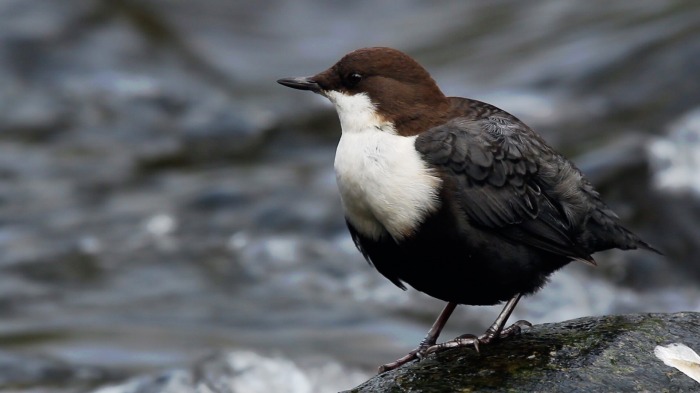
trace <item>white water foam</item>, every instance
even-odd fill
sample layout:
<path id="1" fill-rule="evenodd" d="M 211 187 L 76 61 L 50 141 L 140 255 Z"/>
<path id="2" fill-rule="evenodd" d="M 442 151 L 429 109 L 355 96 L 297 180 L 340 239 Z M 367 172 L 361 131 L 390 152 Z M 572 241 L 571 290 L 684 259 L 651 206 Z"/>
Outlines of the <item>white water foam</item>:
<path id="1" fill-rule="evenodd" d="M 653 176 L 654 185 L 659 189 L 677 192 L 691 192 L 696 195 L 700 196 L 700 107 L 680 117 L 680 119 L 669 126 L 667 136 L 653 140 L 649 145 L 648 149 Z"/>

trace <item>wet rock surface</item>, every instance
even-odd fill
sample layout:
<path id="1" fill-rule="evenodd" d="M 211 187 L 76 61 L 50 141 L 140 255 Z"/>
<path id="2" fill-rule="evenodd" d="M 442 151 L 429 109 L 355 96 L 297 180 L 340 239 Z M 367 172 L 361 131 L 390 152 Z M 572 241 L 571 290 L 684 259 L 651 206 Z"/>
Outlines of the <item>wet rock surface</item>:
<path id="1" fill-rule="evenodd" d="M 423 360 L 377 376 L 348 392 L 545 392 L 694 392 L 700 390 L 700 384 L 676 369 L 667 366 L 654 355 L 654 347 L 679 342 L 693 348 L 700 348 L 700 313 L 677 313 L 673 314 L 645 314 L 582 318 L 560 323 L 537 325 L 513 339 L 482 347 L 480 353 L 470 349 L 453 349 L 431 355 Z"/>

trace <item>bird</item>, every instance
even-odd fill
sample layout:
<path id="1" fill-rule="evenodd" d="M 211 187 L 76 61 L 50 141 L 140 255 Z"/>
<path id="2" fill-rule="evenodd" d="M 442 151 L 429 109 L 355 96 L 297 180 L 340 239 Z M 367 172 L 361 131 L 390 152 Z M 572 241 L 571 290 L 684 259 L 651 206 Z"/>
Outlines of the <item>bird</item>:
<path id="1" fill-rule="evenodd" d="M 426 69 L 407 54 L 388 47 L 369 47 L 355 50 L 345 55 L 328 69 L 312 76 L 283 78 L 276 81 L 282 85 L 323 95 L 334 105 L 341 125 L 341 134 L 335 155 L 334 168 L 347 228 L 358 250 L 377 271 L 404 291 L 408 286 L 445 302 L 445 306 L 423 340 L 405 356 L 379 367 L 380 374 L 446 348 L 475 347 L 520 334 L 522 328 L 532 326 L 528 321 L 519 321 L 507 327 L 506 323 L 521 297 L 535 293 L 545 284 L 552 273 L 575 260 L 596 266 L 592 253 L 610 249 L 644 249 L 662 254 L 622 225 L 619 218 L 604 202 L 592 184 L 574 164 L 547 144 L 543 138 L 513 115 L 493 105 L 473 99 L 446 96 Z M 466 334 L 440 344 L 436 341 L 457 305 L 496 305 L 504 302 L 505 306 L 492 325 L 481 335 Z"/>

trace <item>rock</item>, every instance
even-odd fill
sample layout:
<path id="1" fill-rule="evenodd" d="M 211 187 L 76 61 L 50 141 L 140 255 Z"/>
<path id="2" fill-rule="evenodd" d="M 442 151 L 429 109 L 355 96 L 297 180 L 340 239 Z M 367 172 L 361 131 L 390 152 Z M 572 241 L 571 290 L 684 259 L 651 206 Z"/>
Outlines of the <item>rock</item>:
<path id="1" fill-rule="evenodd" d="M 535 326 L 518 337 L 481 348 L 481 353 L 465 348 L 439 352 L 422 360 L 374 377 L 349 392 L 472 392 L 610 392 L 687 392 L 700 390 L 700 385 L 677 369 L 667 366 L 653 354 L 657 345 L 680 342 L 696 350 L 700 349 L 700 313 L 677 313 L 673 314 L 643 314 L 581 318 L 569 321 Z"/>

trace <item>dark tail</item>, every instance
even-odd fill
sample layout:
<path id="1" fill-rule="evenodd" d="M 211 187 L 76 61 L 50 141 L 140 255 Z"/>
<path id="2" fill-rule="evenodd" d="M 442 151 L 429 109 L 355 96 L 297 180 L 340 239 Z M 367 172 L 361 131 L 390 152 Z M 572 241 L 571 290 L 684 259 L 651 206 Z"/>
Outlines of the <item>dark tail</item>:
<path id="1" fill-rule="evenodd" d="M 650 245 L 642 240 L 635 234 L 625 228 L 621 226 L 618 226 L 618 230 L 622 233 L 622 241 L 617 246 L 617 248 L 624 249 L 642 249 L 650 251 L 660 255 L 664 255 L 664 253 Z"/>
<path id="2" fill-rule="evenodd" d="M 635 248 L 645 249 L 646 250 L 651 251 L 662 256 L 665 255 L 664 253 L 645 242 L 639 239 L 637 239 L 636 246 Z"/>

